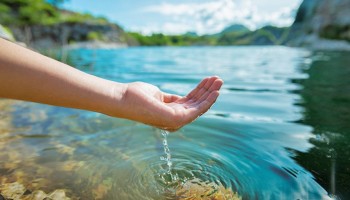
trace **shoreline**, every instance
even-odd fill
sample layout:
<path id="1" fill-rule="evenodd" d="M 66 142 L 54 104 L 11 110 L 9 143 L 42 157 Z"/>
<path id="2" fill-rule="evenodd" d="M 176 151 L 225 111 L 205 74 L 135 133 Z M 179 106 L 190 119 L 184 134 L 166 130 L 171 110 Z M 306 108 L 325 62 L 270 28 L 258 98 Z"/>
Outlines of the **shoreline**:
<path id="1" fill-rule="evenodd" d="M 350 51 L 350 42 L 349 42 L 345 40 L 333 40 L 329 39 L 321 38 L 316 35 L 304 35 L 294 40 L 291 45 L 287 45 L 293 47 L 303 47 L 308 49 L 318 51 L 316 50 L 329 51 Z"/>
<path id="2" fill-rule="evenodd" d="M 125 48 L 129 46 L 125 43 L 119 43 L 113 42 L 107 43 L 109 42 L 95 41 L 86 41 L 84 42 L 77 42 L 72 44 L 64 45 L 63 44 L 62 48 L 67 49 L 77 49 L 81 48 L 90 49 L 108 49 Z"/>

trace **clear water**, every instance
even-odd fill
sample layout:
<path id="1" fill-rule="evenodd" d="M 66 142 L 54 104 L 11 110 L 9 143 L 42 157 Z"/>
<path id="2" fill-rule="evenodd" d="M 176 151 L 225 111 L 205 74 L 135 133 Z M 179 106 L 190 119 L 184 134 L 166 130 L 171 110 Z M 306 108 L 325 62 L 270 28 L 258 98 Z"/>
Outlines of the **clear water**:
<path id="1" fill-rule="evenodd" d="M 225 81 L 220 97 L 210 111 L 191 124 L 176 132 L 167 135 L 154 128 L 127 120 L 111 118 L 97 113 L 49 106 L 32 103 L 0 101 L 3 105 L 0 115 L 3 122 L 0 129 L 0 183 L 18 181 L 32 189 L 39 189 L 49 192 L 56 189 L 64 189 L 69 197 L 84 199 L 173 199 L 177 186 L 192 180 L 224 186 L 236 192 L 245 199 L 325 199 L 333 194 L 342 199 L 349 198 L 350 162 L 350 85 L 349 52 L 312 52 L 307 50 L 282 47 L 187 47 L 183 48 L 131 48 L 108 50 L 89 50 L 79 49 L 68 52 L 67 62 L 86 72 L 112 80 L 122 82 L 145 81 L 156 85 L 165 91 L 185 95 L 205 76 L 218 75 Z"/>

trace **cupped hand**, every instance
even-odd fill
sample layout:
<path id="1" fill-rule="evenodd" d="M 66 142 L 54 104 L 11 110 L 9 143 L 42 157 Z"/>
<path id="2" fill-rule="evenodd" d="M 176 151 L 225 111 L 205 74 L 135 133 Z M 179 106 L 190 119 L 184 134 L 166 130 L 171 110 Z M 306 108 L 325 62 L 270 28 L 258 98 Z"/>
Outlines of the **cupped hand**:
<path id="1" fill-rule="evenodd" d="M 219 95 L 219 91 L 223 83 L 223 80 L 216 76 L 208 77 L 204 79 L 187 95 L 183 97 L 177 95 L 165 93 L 159 90 L 159 88 L 153 85 L 141 82 L 136 82 L 128 84 L 123 99 L 123 111 L 124 115 L 122 117 L 137 121 L 170 131 L 174 131 L 191 122 L 204 113 L 214 104 Z"/>

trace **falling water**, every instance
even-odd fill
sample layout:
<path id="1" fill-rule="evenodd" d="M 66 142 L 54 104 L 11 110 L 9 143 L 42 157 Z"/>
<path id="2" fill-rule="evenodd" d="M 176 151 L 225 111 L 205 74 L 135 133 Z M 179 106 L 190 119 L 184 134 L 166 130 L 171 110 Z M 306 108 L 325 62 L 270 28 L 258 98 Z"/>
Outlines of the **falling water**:
<path id="1" fill-rule="evenodd" d="M 168 165 L 167 172 L 169 174 L 171 174 L 171 169 L 172 165 L 171 156 L 170 150 L 168 146 L 167 137 L 169 133 L 168 131 L 162 130 L 161 129 L 161 133 L 163 136 L 163 145 L 165 156 L 161 156 L 160 159 L 164 161 L 166 161 L 167 167 Z"/>

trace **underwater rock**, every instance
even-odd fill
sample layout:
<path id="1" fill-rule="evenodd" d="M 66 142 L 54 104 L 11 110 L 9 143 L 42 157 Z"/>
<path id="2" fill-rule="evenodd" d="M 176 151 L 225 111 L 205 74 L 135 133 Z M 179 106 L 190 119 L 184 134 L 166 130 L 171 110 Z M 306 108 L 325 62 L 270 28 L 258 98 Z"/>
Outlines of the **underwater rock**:
<path id="1" fill-rule="evenodd" d="M 8 183 L 0 185 L 0 200 L 70 200 L 70 198 L 66 196 L 66 194 L 64 190 L 60 189 L 58 189 L 48 194 L 41 190 L 36 190 L 32 192 L 24 187 L 23 185 L 17 182 L 12 182 L 14 183 Z"/>
<path id="2" fill-rule="evenodd" d="M 47 194 L 44 192 L 40 190 L 35 191 L 29 196 L 25 198 L 21 198 L 24 200 L 70 200 L 70 198 L 66 196 L 65 190 L 59 189 L 49 194 Z"/>
<path id="3" fill-rule="evenodd" d="M 25 200 L 42 200 L 46 198 L 47 196 L 48 195 L 44 192 L 40 190 L 36 190 L 38 191 L 34 191 L 31 195 L 26 198 L 23 199 Z"/>
<path id="4" fill-rule="evenodd" d="M 106 178 L 108 179 L 103 180 L 102 183 L 98 184 L 97 187 L 92 190 L 94 198 L 95 199 L 103 199 L 103 198 L 108 192 L 112 187 L 113 181 L 111 178 Z"/>
<path id="5" fill-rule="evenodd" d="M 26 190 L 24 186 L 22 184 L 15 182 L 13 183 L 9 183 L 1 185 L 0 188 L 1 195 L 6 199 L 20 199 L 20 197 L 24 194 Z"/>
<path id="6" fill-rule="evenodd" d="M 58 144 L 54 146 L 57 148 L 57 152 L 62 153 L 60 154 L 64 154 L 73 155 L 73 154 L 75 150 L 76 149 L 69 146 L 62 144 Z"/>
<path id="7" fill-rule="evenodd" d="M 66 197 L 65 191 L 63 190 L 56 190 L 47 196 L 49 197 L 49 198 L 53 200 L 67 200 L 70 198 Z"/>
<path id="8" fill-rule="evenodd" d="M 84 167 L 84 162 L 82 161 L 67 161 L 57 164 L 57 168 L 63 171 L 70 172 L 72 172 L 82 167 L 83 165 Z"/>
<path id="9" fill-rule="evenodd" d="M 218 184 L 208 182 L 204 182 L 198 179 L 194 179 L 190 181 L 188 181 L 182 185 L 177 189 L 176 190 L 176 199 L 181 200 L 228 200 L 226 199 L 235 200 L 242 200 L 242 199 L 237 193 L 232 191 L 232 190 L 221 185 L 216 185 Z"/>

